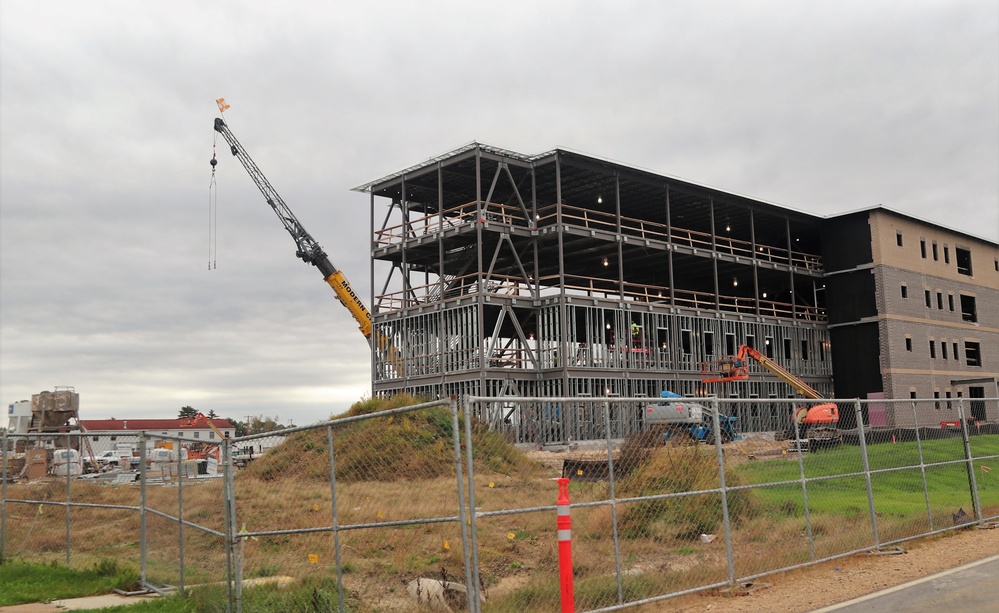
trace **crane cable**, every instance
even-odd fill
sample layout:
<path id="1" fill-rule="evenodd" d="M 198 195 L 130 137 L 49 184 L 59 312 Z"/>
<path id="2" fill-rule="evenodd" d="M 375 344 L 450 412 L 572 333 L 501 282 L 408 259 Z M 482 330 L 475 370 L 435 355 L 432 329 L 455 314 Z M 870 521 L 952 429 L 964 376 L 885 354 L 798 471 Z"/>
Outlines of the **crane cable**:
<path id="1" fill-rule="evenodd" d="M 211 168 L 211 177 L 209 189 L 208 233 L 209 237 L 208 246 L 209 254 L 208 269 L 211 270 L 216 267 L 217 245 L 217 192 L 216 175 L 215 171 L 218 162 L 215 153 L 215 148 L 217 141 L 217 131 L 213 143 L 213 155 L 210 162 Z"/>
<path id="2" fill-rule="evenodd" d="M 217 188 L 215 172 L 217 164 L 217 161 L 215 153 L 218 135 L 218 131 L 213 131 L 213 155 L 210 163 L 212 170 L 209 192 L 209 257 L 208 267 L 210 270 L 217 268 Z M 219 98 L 216 101 L 220 114 L 224 117 L 224 111 L 231 107 L 226 103 L 224 98 Z"/>

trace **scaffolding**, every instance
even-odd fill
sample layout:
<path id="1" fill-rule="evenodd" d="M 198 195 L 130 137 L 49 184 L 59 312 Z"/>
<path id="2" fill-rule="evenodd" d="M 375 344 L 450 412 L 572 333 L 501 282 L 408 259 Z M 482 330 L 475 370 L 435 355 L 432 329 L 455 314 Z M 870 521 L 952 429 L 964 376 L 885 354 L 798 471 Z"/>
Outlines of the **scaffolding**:
<path id="1" fill-rule="evenodd" d="M 397 364 L 374 348 L 372 364 L 373 394 L 383 396 L 404 391 L 432 399 L 449 396 L 656 397 L 665 389 L 690 397 L 709 394 L 701 380 L 700 364 L 748 344 L 777 359 L 823 393 L 832 394 L 832 365 L 825 307 L 820 218 L 560 148 L 534 157 L 474 143 L 355 189 L 370 194 L 372 250 L 373 326 L 398 351 Z M 725 395 L 746 398 L 790 398 L 794 391 L 766 372 L 755 372 L 752 380 L 730 383 Z M 619 428 L 622 435 L 639 426 L 625 419 Z M 753 408 L 746 406 L 742 424 L 753 424 Z"/>

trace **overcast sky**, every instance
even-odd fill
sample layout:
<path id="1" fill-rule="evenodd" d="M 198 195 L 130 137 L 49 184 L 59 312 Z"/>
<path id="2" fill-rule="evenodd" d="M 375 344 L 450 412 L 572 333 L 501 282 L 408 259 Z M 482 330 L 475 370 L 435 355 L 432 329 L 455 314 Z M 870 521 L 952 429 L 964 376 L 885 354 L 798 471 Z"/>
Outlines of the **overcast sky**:
<path id="1" fill-rule="evenodd" d="M 296 214 L 366 301 L 370 301 L 368 196 L 349 189 L 475 140 L 531 155 L 560 146 L 824 216 L 879 204 L 997 242 L 999 236 L 999 3 L 984 0 L 788 2 L 717 1 L 371 2 L 331 3 L 3 1 L 0 5 L 0 396 L 3 406 L 57 386 L 75 386 L 84 418 L 173 417 L 184 404 L 226 416 L 268 415 L 298 425 L 322 420 L 370 394 L 368 346 L 319 273 L 295 257 L 293 243 L 238 162 L 219 144 L 216 269 L 209 270 L 209 188 L 217 97 L 227 98 L 229 126 Z"/>

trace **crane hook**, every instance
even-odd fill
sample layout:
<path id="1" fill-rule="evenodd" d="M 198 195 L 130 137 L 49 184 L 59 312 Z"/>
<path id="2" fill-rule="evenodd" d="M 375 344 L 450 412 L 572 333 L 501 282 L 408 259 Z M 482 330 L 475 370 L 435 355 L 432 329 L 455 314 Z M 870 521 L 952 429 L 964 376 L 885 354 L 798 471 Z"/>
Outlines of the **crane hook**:
<path id="1" fill-rule="evenodd" d="M 216 158 L 213 152 L 213 156 L 211 160 L 210 159 L 210 164 L 214 170 L 218 163 Z"/>

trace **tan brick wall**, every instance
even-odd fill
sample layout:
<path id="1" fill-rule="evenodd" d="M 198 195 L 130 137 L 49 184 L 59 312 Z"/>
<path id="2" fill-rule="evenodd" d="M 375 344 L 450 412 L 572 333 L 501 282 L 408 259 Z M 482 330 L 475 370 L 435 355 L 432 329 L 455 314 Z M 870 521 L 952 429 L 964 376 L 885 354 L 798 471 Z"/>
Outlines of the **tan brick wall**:
<path id="1" fill-rule="evenodd" d="M 966 412 L 970 415 L 968 385 L 950 383 L 955 380 L 999 376 L 999 273 L 995 269 L 999 246 L 936 226 L 876 209 L 870 216 L 881 351 L 882 372 L 885 397 L 903 399 L 915 391 L 917 398 L 932 400 L 917 403 L 917 417 L 922 426 L 958 418 L 958 392 L 962 395 Z M 973 275 L 958 274 L 956 246 L 970 249 Z M 978 322 L 965 322 L 962 317 L 961 294 L 974 297 Z M 979 342 L 982 366 L 967 366 L 966 341 Z M 911 408 L 894 412 L 894 426 L 913 426 Z M 990 403 L 988 419 L 999 422 L 999 411 Z M 997 394 L 994 384 L 983 384 L 987 398 Z M 937 260 L 933 258 L 933 241 L 937 243 Z M 921 240 L 926 244 L 926 258 L 921 253 Z M 897 245 L 897 232 L 902 234 L 902 247 Z M 934 343 L 935 357 L 930 357 L 930 342 Z M 930 291 L 930 307 L 926 306 L 926 290 Z M 945 261 L 944 246 L 949 254 L 949 262 Z M 911 342 L 911 350 L 906 349 L 906 338 Z M 939 394 L 939 403 L 934 401 L 934 392 Z M 958 347 L 958 355 L 954 355 L 954 342 Z M 904 285 L 908 297 L 901 294 Z M 955 309 L 950 309 L 952 295 Z"/>
<path id="2" fill-rule="evenodd" d="M 913 271 L 946 280 L 968 282 L 999 291 L 999 273 L 995 269 L 995 262 L 999 255 L 999 246 L 936 226 L 893 214 L 884 210 L 873 210 L 870 216 L 873 259 L 875 263 Z M 956 249 L 959 246 L 969 249 L 971 253 L 973 277 L 957 273 Z M 921 256 L 920 238 L 925 241 L 927 253 L 926 259 Z M 937 244 L 939 259 L 933 260 L 932 247 L 934 240 Z M 898 231 L 902 233 L 903 247 L 897 246 L 896 239 Z M 944 246 L 948 249 L 950 262 L 945 263 Z"/>

